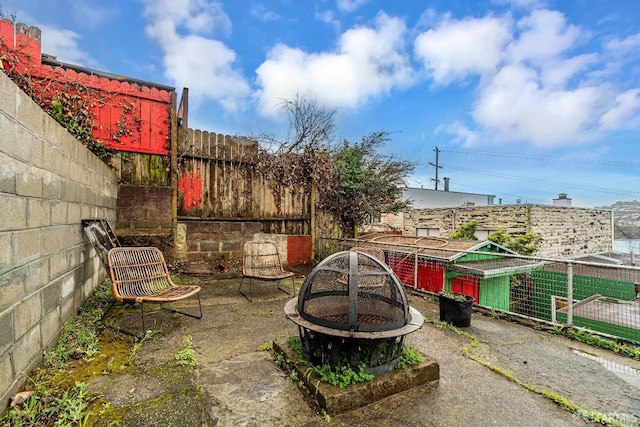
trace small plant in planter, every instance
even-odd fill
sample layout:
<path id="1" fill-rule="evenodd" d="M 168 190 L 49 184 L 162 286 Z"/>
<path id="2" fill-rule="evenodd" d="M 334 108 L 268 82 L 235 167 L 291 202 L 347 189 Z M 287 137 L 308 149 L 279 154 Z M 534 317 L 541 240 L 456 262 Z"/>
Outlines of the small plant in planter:
<path id="1" fill-rule="evenodd" d="M 458 327 L 466 327 L 470 326 L 472 308 L 474 301 L 473 297 L 464 294 L 447 291 L 443 291 L 438 294 L 440 311 L 440 321 L 446 322 Z"/>

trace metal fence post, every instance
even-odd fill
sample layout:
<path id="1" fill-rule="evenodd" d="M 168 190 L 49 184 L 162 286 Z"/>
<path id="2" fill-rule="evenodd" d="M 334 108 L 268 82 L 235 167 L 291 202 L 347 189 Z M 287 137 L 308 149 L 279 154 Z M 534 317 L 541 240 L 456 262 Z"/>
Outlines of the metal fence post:
<path id="1" fill-rule="evenodd" d="M 418 289 L 417 288 L 418 280 L 418 252 L 417 248 L 415 252 L 414 269 L 414 290 Z"/>
<path id="2" fill-rule="evenodd" d="M 568 304 L 567 309 L 567 326 L 573 326 L 573 263 L 567 263 L 567 300 Z"/>

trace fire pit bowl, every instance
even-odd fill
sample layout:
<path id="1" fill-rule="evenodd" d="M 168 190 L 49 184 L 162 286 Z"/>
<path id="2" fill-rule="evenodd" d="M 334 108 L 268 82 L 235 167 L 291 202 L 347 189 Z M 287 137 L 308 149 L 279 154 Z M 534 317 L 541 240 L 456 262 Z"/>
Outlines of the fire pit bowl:
<path id="1" fill-rule="evenodd" d="M 382 260 L 363 251 L 354 250 L 335 253 L 325 259 L 312 270 L 301 287 L 297 298 L 293 298 L 285 304 L 285 316 L 298 325 L 304 358 L 317 365 L 329 364 L 334 367 L 348 364 L 354 368 L 364 363 L 366 373 L 377 375 L 389 371 L 394 368 L 401 356 L 405 336 L 421 327 L 424 321 L 423 316 L 408 304 L 404 287 L 394 273 Z"/>

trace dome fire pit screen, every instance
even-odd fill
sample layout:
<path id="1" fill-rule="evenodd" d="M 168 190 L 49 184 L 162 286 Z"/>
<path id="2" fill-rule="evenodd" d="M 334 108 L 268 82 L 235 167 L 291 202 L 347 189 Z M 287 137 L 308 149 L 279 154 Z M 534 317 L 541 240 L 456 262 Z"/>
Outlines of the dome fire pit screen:
<path id="1" fill-rule="evenodd" d="M 364 363 L 366 373 L 377 375 L 389 371 L 395 367 L 401 356 L 405 336 L 421 327 L 424 321 L 422 315 L 408 304 L 404 287 L 391 269 L 368 249 L 338 252 L 326 258 L 313 269 L 304 282 L 297 297 L 287 302 L 284 309 L 287 317 L 298 325 L 303 354 L 306 359 L 317 365 L 329 364 L 334 367 L 348 365 L 354 368 Z"/>

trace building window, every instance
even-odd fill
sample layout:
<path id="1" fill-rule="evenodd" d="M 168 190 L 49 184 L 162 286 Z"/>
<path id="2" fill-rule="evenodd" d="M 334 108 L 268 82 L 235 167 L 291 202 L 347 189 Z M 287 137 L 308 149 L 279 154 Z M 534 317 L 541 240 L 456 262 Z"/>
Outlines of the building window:
<path id="1" fill-rule="evenodd" d="M 439 237 L 440 235 L 440 230 L 437 228 L 417 228 L 416 230 L 416 234 L 418 237 L 429 236 Z"/>
<path id="2" fill-rule="evenodd" d="M 482 241 L 487 240 L 487 237 L 495 231 L 493 230 L 476 230 L 475 234 L 478 239 Z"/>

